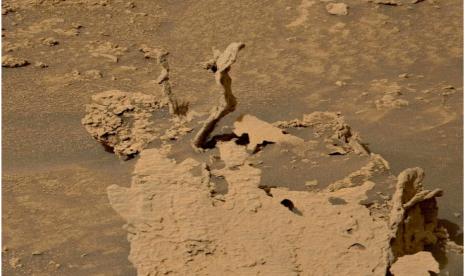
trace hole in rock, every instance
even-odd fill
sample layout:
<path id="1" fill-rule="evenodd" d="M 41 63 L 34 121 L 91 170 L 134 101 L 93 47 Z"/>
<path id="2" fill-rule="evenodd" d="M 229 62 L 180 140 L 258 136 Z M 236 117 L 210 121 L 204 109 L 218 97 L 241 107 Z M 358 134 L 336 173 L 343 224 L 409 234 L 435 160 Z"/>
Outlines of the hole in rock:
<path id="1" fill-rule="evenodd" d="M 280 202 L 283 206 L 287 207 L 290 211 L 298 215 L 302 216 L 302 212 L 295 207 L 294 203 L 290 200 L 289 199 L 285 199 Z"/>

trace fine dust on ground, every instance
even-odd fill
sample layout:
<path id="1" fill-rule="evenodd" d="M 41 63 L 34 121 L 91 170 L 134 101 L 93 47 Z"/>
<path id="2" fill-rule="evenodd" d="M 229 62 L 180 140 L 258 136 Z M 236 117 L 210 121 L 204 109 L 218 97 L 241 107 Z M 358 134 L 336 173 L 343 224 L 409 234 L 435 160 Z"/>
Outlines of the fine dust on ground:
<path id="1" fill-rule="evenodd" d="M 248 46 L 231 72 L 233 90 L 238 102 L 236 111 L 219 123 L 213 135 L 231 132 L 235 121 L 241 114 L 249 114 L 267 122 L 290 120 L 315 111 L 341 112 L 351 127 L 359 132 L 371 151 L 387 160 L 394 176 L 410 167 L 422 167 L 426 173 L 426 189 L 442 188 L 443 196 L 438 199 L 439 219 L 448 226 L 450 238 L 462 245 L 462 92 L 462 3 L 458 1 L 364 1 L 348 0 L 342 5 L 329 5 L 331 1 L 302 0 L 284 1 L 160 1 L 76 0 L 62 1 L 6 0 L 2 2 L 3 130 L 3 269 L 7 275 L 90 275 L 136 275 L 136 270 L 127 259 L 130 253 L 122 218 L 110 207 L 105 188 L 113 184 L 129 187 L 136 160 L 120 161 L 91 138 L 81 123 L 93 95 L 110 89 L 159 96 L 163 94 L 157 79 L 161 72 L 160 65 L 140 51 L 145 46 L 169 50 L 171 90 L 201 116 L 219 101 L 218 86 L 199 64 L 211 56 L 211 47 L 223 49 L 233 41 L 242 41 Z M 172 131 L 165 133 L 168 140 L 179 136 L 180 148 L 173 147 L 170 155 L 178 155 L 177 160 L 184 160 L 193 135 L 189 128 L 199 126 L 192 123 L 184 129 L 184 122 L 174 122 Z M 463 271 L 461 259 L 448 254 L 439 259 L 441 274 L 460 275 Z M 295 189 L 316 189 L 335 180 L 316 175 L 298 179 Z M 261 164 L 264 177 L 277 164 L 272 162 L 276 147 L 269 147 L 269 152 L 261 152 L 265 161 Z M 350 167 L 342 167 L 345 176 L 359 169 L 366 163 L 363 156 L 354 155 Z M 166 114 L 156 113 L 155 123 L 169 122 Z M 305 172 L 302 160 L 294 157 L 299 174 Z M 344 163 L 344 159 L 337 159 L 337 166 Z M 331 199 L 340 205 L 341 200 Z"/>

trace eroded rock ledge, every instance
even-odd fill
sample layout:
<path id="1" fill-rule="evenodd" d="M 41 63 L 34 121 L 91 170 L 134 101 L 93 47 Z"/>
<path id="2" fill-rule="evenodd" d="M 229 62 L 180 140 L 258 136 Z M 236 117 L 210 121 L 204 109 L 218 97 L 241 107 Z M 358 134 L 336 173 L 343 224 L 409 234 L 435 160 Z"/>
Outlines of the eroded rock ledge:
<path id="1" fill-rule="evenodd" d="M 131 245 L 130 260 L 136 267 L 139 275 L 173 274 L 178 275 L 384 275 L 390 270 L 396 275 L 406 275 L 404 271 L 436 271 L 436 261 L 422 253 L 430 245 L 442 242 L 444 229 L 437 224 L 437 208 L 435 198 L 441 195 L 441 190 L 428 191 L 422 189 L 423 172 L 420 168 L 407 169 L 396 178 L 390 173 L 388 164 L 381 156 L 369 153 L 368 149 L 361 151 L 356 150 L 361 143 L 358 137 L 356 146 L 351 146 L 347 124 L 336 113 L 315 113 L 304 116 L 304 121 L 279 122 L 274 126 L 249 115 L 242 116 L 236 125 L 235 132 L 249 135 L 249 142 L 244 144 L 235 139 L 217 143 L 219 159 L 209 158 L 207 163 L 193 158 L 175 160 L 168 157 L 169 150 L 147 149 L 142 152 L 134 171 L 131 187 L 109 186 L 108 193 L 111 205 L 127 222 L 126 227 Z M 299 152 L 308 140 L 298 136 L 308 130 L 324 144 L 338 140 L 348 163 L 357 155 L 366 156 L 360 167 L 334 183 L 322 183 L 326 188 L 307 191 L 296 191 L 283 187 L 263 187 L 262 179 L 266 173 L 256 162 L 268 151 L 286 146 L 290 152 Z M 330 155 L 327 147 L 312 147 L 313 156 L 329 156 L 317 161 L 330 163 L 341 155 Z M 214 176 L 225 178 L 229 191 L 223 195 L 215 194 Z M 406 268 L 404 259 L 418 253 L 421 261 Z M 277 132 L 277 126 L 294 130 L 292 134 Z M 248 127 L 248 123 L 261 125 L 256 131 Z M 212 169 L 214 162 L 222 162 L 220 168 Z M 263 145 L 257 152 L 257 144 Z"/>

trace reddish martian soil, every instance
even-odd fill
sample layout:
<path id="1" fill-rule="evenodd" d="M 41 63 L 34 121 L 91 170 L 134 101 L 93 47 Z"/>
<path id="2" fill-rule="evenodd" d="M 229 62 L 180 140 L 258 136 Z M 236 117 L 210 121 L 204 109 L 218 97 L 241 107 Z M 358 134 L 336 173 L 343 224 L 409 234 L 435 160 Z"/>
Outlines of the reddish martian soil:
<path id="1" fill-rule="evenodd" d="M 2 2 L 3 172 L 2 269 L 5 275 L 382 275 L 459 275 L 463 274 L 462 169 L 463 90 L 462 7 L 461 1 L 360 0 L 232 1 L 7 0 Z"/>

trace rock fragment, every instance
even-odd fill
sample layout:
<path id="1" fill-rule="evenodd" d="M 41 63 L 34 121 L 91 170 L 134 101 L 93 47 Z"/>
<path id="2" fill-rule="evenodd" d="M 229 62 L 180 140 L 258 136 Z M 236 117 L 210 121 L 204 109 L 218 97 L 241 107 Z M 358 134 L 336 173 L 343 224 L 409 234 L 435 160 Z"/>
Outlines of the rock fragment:
<path id="1" fill-rule="evenodd" d="M 154 96 L 140 93 L 132 93 L 115 90 L 110 90 L 92 96 L 93 103 L 87 105 L 86 108 L 87 115 L 82 119 L 82 123 L 93 138 L 114 152 L 119 157 L 126 160 L 138 153 L 157 137 L 151 118 L 152 114 L 159 106 L 158 102 Z"/>
<path id="2" fill-rule="evenodd" d="M 4 55 L 2 58 L 2 67 L 13 68 L 22 67 L 26 66 L 30 64 L 26 59 L 17 57 L 14 57 L 10 55 Z"/>
<path id="3" fill-rule="evenodd" d="M 21 259 L 17 257 L 12 257 L 9 261 L 10 266 L 15 269 L 23 267 L 23 264 L 21 264 Z"/>
<path id="4" fill-rule="evenodd" d="M 86 78 L 95 79 L 99 79 L 103 77 L 103 73 L 102 75 L 101 71 L 94 69 L 90 69 L 92 70 L 88 70 L 84 72 L 84 76 L 88 77 Z"/>
<path id="5" fill-rule="evenodd" d="M 41 39 L 41 43 L 44 45 L 49 46 L 54 46 L 59 44 L 59 41 L 56 39 L 52 37 L 48 37 L 50 38 L 45 38 Z"/>
<path id="6" fill-rule="evenodd" d="M 48 65 L 43 62 L 37 62 L 33 64 L 35 65 L 33 66 L 41 68 L 45 68 L 49 67 Z"/>
<path id="7" fill-rule="evenodd" d="M 430 272 L 436 273 L 440 273 L 438 262 L 434 258 L 430 252 L 421 251 L 412 255 L 406 255 L 400 258 L 391 266 L 390 271 L 394 276 L 427 276 L 431 275 Z"/>
<path id="8" fill-rule="evenodd" d="M 348 8 L 347 4 L 343 3 L 329 3 L 326 5 L 326 9 L 329 14 L 334 15 L 347 15 L 348 13 Z"/>

